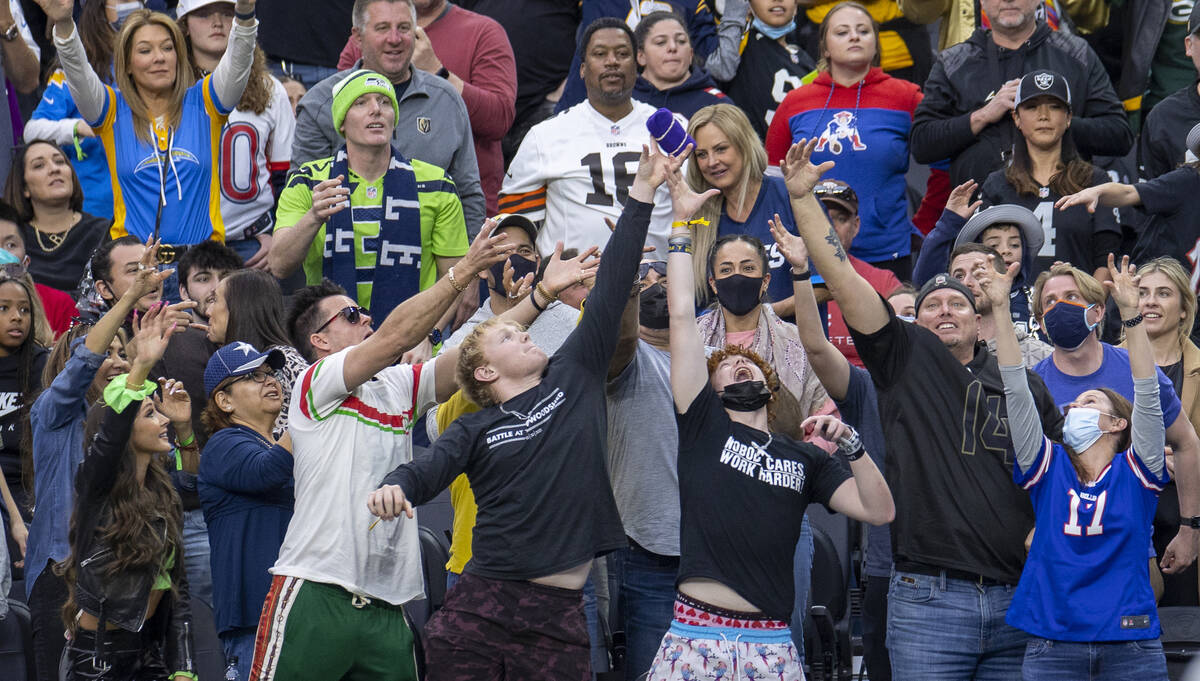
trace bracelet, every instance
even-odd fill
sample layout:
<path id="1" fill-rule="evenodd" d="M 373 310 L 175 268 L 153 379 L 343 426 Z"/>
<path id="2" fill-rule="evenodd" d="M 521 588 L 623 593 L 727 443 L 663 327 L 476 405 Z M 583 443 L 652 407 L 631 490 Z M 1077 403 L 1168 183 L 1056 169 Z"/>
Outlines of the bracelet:
<path id="1" fill-rule="evenodd" d="M 1133 328 L 1141 324 L 1145 317 L 1140 313 L 1138 315 L 1130 319 L 1121 321 L 1123 328 Z"/>
<path id="2" fill-rule="evenodd" d="M 689 255 L 693 255 L 693 247 L 690 239 L 685 241 L 671 241 L 668 245 L 668 253 L 683 253 Z"/>
<path id="3" fill-rule="evenodd" d="M 467 288 L 467 284 L 460 284 L 457 280 L 454 274 L 453 266 L 451 266 L 447 272 L 446 278 L 454 289 L 459 293 L 463 292 Z"/>
<path id="4" fill-rule="evenodd" d="M 444 79 L 448 79 L 451 74 L 445 66 L 442 66 L 436 73 L 437 76 Z"/>
<path id="5" fill-rule="evenodd" d="M 686 221 L 675 221 L 670 224 L 673 229 L 677 227 L 690 229 L 697 225 L 709 226 L 710 224 L 709 220 L 702 218 L 696 218 Z"/>
<path id="6" fill-rule="evenodd" d="M 248 13 L 243 13 L 237 12 L 235 6 L 235 13 L 234 15 L 236 19 L 245 20 L 252 20 L 256 17 L 255 9 L 252 8 Z"/>
<path id="7" fill-rule="evenodd" d="M 176 442 L 180 448 L 186 448 L 195 443 L 195 435 L 193 431 L 185 440 L 180 440 Z"/>
<path id="8" fill-rule="evenodd" d="M 536 289 L 529 297 L 531 303 L 537 312 L 540 313 L 544 312 L 546 308 L 543 306 L 539 305 L 537 301 L 538 292 Z"/>
<path id="9" fill-rule="evenodd" d="M 79 121 L 72 127 L 72 136 L 73 144 L 76 156 L 76 160 L 81 161 L 87 158 L 87 155 L 83 152 L 78 131 Z"/>
<path id="10" fill-rule="evenodd" d="M 547 307 L 552 302 L 557 301 L 557 296 L 550 293 L 545 287 L 543 282 L 539 281 L 535 286 L 535 292 L 541 294 L 547 301 Z"/>
<path id="11" fill-rule="evenodd" d="M 798 282 L 807 281 L 811 279 L 812 274 L 811 269 L 803 272 L 796 272 L 795 268 L 792 268 L 791 271 L 792 280 Z"/>

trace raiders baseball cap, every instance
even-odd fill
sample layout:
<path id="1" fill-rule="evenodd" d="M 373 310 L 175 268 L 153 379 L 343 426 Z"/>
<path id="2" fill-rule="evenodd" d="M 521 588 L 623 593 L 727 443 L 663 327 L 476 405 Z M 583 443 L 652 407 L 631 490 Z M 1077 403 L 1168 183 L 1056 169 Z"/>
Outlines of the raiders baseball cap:
<path id="1" fill-rule="evenodd" d="M 1018 106 L 1026 101 L 1042 95 L 1047 95 L 1057 98 L 1071 108 L 1072 104 L 1069 86 L 1065 79 L 1058 73 L 1044 69 L 1031 72 L 1021 78 L 1016 95 L 1016 105 Z"/>
<path id="2" fill-rule="evenodd" d="M 976 311 L 974 295 L 968 287 L 959 280 L 947 273 L 940 273 L 928 280 L 921 288 L 916 297 L 915 308 L 919 311 L 923 301 L 928 295 L 937 290 L 947 288 L 955 290 L 965 297 L 970 304 L 973 311 Z"/>

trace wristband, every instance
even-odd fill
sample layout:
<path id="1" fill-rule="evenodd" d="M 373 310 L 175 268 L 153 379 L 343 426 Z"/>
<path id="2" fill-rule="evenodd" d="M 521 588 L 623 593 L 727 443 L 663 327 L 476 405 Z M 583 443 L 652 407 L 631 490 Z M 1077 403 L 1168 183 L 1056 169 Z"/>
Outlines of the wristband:
<path id="1" fill-rule="evenodd" d="M 691 240 L 685 241 L 670 241 L 668 247 L 668 253 L 683 253 L 689 255 L 693 255 L 693 248 Z"/>
<path id="2" fill-rule="evenodd" d="M 236 19 L 249 21 L 255 19 L 255 9 L 252 8 L 248 13 L 242 13 L 237 11 L 235 5 L 235 11 L 234 15 Z"/>
<path id="3" fill-rule="evenodd" d="M 195 443 L 195 436 L 193 431 L 185 440 L 181 440 L 177 442 L 178 446 L 181 448 L 186 448 Z"/>
<path id="4" fill-rule="evenodd" d="M 442 66 L 436 73 L 437 76 L 444 79 L 448 79 L 450 77 L 450 73 L 445 66 Z"/>
<path id="5" fill-rule="evenodd" d="M 463 292 L 467 288 L 467 284 L 460 284 L 457 280 L 454 274 L 453 266 L 451 266 L 447 272 L 446 278 L 454 289 L 459 293 Z"/>
<path id="6" fill-rule="evenodd" d="M 175 681 L 176 679 L 183 678 L 191 679 L 193 681 L 198 681 L 197 675 L 191 672 L 181 671 L 177 671 L 172 673 L 170 677 L 170 681 Z"/>
<path id="7" fill-rule="evenodd" d="M 797 282 L 806 281 L 810 280 L 812 275 L 811 269 L 800 273 L 796 272 L 795 268 L 792 268 L 791 272 L 792 280 Z"/>
<path id="8" fill-rule="evenodd" d="M 861 438 L 858 432 L 853 428 L 848 426 L 848 433 L 836 441 L 840 453 L 845 456 L 848 461 L 852 462 L 858 460 L 865 452 Z"/>
<path id="9" fill-rule="evenodd" d="M 1200 516 L 1194 516 L 1187 518 L 1183 518 L 1181 521 L 1181 526 L 1190 527 L 1194 529 L 1200 529 Z"/>
<path id="10" fill-rule="evenodd" d="M 678 221 L 672 222 L 671 227 L 674 228 L 682 228 L 691 229 L 697 225 L 709 226 L 710 224 L 709 220 L 702 218 L 697 218 L 685 221 Z"/>
<path id="11" fill-rule="evenodd" d="M 539 281 L 535 286 L 535 292 L 541 294 L 547 301 L 547 307 L 550 302 L 553 302 L 557 300 L 557 296 L 551 294 L 545 287 L 543 282 Z"/>
<path id="12" fill-rule="evenodd" d="M 156 383 L 147 379 L 143 384 L 140 390 L 134 390 L 127 387 L 126 383 L 128 374 L 121 374 L 112 379 L 103 392 L 103 400 L 115 413 L 121 413 L 131 403 L 135 401 L 139 402 L 150 396 L 158 387 Z"/>
<path id="13" fill-rule="evenodd" d="M 1121 321 L 1123 328 L 1133 328 L 1141 324 L 1144 319 L 1143 315 L 1139 313 L 1138 315 L 1130 319 Z"/>
<path id="14" fill-rule="evenodd" d="M 535 290 L 530 296 L 530 301 L 533 306 L 538 313 L 544 312 L 546 308 L 543 306 L 539 305 L 537 301 L 538 291 Z"/>
<path id="15" fill-rule="evenodd" d="M 72 137 L 76 156 L 76 160 L 81 161 L 87 158 L 87 155 L 83 152 L 80 139 L 78 132 L 78 121 L 72 128 L 73 132 Z"/>

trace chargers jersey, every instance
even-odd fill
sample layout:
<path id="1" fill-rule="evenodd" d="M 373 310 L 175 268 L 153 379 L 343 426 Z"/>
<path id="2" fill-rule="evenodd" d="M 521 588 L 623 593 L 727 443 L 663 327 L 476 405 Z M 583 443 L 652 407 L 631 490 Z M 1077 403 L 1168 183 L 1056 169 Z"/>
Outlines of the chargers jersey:
<path id="1" fill-rule="evenodd" d="M 184 96 L 180 123 L 173 129 L 153 124 L 152 144 L 136 136 L 132 113 L 122 93 L 110 86 L 105 86 L 103 104 L 99 118 L 88 122 L 103 142 L 113 185 L 114 221 L 110 233 L 114 239 L 130 233 L 145 241 L 154 231 L 161 190 L 165 198 L 160 221 L 160 238 L 165 244 L 190 245 L 209 239 L 224 241 L 225 229 L 221 214 L 220 179 L 216 169 L 222 130 L 230 110 L 217 99 L 210 74 L 192 85 Z"/>
<path id="2" fill-rule="evenodd" d="M 1064 447 L 1044 438 L 1044 444 L 1032 466 L 1025 473 L 1014 463 L 1014 481 L 1028 490 L 1037 519 L 1032 546 L 1006 618 L 1009 625 L 1050 640 L 1085 642 L 1158 639 L 1161 631 L 1149 578 L 1147 553 L 1158 497 L 1169 478 L 1166 469 L 1155 476 L 1132 449 L 1117 454 L 1092 484 L 1081 483 Z"/>
<path id="3" fill-rule="evenodd" d="M 651 139 L 645 123 L 655 109 L 634 99 L 632 112 L 616 123 L 598 112 L 586 101 L 534 126 L 524 139 L 506 174 L 499 197 L 500 213 L 520 213 L 535 221 L 544 220 L 537 237 L 537 248 L 544 258 L 554 253 L 556 241 L 562 241 L 565 248 L 585 249 L 595 245 L 603 249 L 611 233 L 603 218 L 618 219 L 635 176 L 642 147 Z M 656 191 L 655 203 L 646 243 L 656 248 L 656 254 L 647 256 L 665 260 L 672 213 L 668 189 L 665 184 Z"/>

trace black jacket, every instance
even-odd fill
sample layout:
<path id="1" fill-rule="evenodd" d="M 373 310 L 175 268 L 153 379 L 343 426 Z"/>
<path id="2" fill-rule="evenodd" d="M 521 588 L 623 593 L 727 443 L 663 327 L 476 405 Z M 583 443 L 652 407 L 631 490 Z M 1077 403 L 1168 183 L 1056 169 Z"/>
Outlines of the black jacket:
<path id="1" fill-rule="evenodd" d="M 76 562 L 76 599 L 81 609 L 99 618 L 102 629 L 107 622 L 134 633 L 149 625 L 148 632 L 162 642 L 168 670 L 194 672 L 192 658 L 191 616 L 182 545 L 174 547 L 174 563 L 169 573 L 175 588 L 165 593 L 150 621 L 144 618 L 152 586 L 162 565 L 140 570 L 128 570 L 109 576 L 107 568 L 113 557 L 113 550 L 104 540 L 99 529 L 106 525 L 111 515 L 109 496 L 117 477 L 121 458 L 125 456 L 133 425 L 141 405 L 140 400 L 129 403 L 120 413 L 104 406 L 100 430 L 88 448 L 75 480 L 78 525 L 72 549 Z M 166 534 L 166 517 L 156 519 L 156 530 Z M 182 509 L 178 507 L 162 511 L 177 514 L 182 525 Z"/>
<path id="2" fill-rule="evenodd" d="M 1015 51 L 996 47 L 989 30 L 977 29 L 967 41 L 946 49 L 938 56 L 924 89 L 924 98 L 915 111 L 910 150 L 919 163 L 931 163 L 950 158 L 952 187 L 972 178 L 982 184 L 989 173 L 1002 167 L 1016 139 L 1021 138 L 1009 116 L 983 129 L 977 137 L 970 130 L 970 114 L 984 105 L 1004 83 L 1038 69 L 1049 69 L 1062 75 L 1070 86 L 1073 114 L 1070 131 L 1081 154 L 1089 158 L 1094 155 L 1121 156 L 1131 149 L 1134 139 L 1127 118 L 1099 58 L 1081 38 L 1051 29 L 1040 22 L 1029 40 Z"/>
<path id="3" fill-rule="evenodd" d="M 1187 136 L 1192 127 L 1200 120 L 1200 92 L 1196 89 L 1198 84 L 1194 83 L 1166 97 L 1157 104 L 1146 117 L 1139 141 L 1138 158 L 1140 179 L 1145 180 L 1153 179 L 1175 169 L 1185 161 Z"/>
<path id="4" fill-rule="evenodd" d="M 634 86 L 633 98 L 657 108 L 664 108 L 690 119 L 700 108 L 719 103 L 734 103 L 718 87 L 709 74 L 699 67 L 694 67 L 688 79 L 682 83 L 666 90 L 660 90 L 643 77 L 638 78 Z"/>

